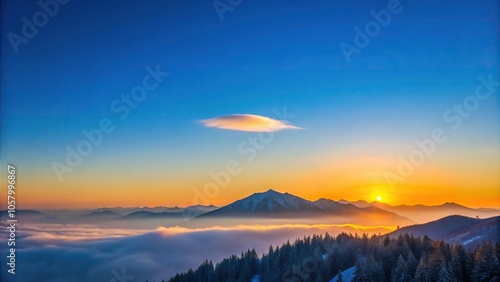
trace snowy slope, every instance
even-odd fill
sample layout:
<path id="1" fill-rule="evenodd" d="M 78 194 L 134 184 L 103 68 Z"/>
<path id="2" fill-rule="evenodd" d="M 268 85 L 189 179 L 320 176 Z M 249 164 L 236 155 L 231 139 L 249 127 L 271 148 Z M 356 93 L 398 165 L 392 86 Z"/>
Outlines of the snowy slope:
<path id="1" fill-rule="evenodd" d="M 347 269 L 343 271 L 342 272 L 342 281 L 347 282 L 352 281 L 353 277 L 354 279 L 354 274 L 356 267 L 354 266 L 352 267 Z M 332 278 L 329 282 L 336 282 L 338 278 L 338 273 L 336 276 Z"/>
<path id="2" fill-rule="evenodd" d="M 202 215 L 201 217 L 214 216 L 239 216 L 247 214 L 248 215 L 262 215 L 279 213 L 300 212 L 302 213 L 317 214 L 325 213 L 323 210 L 315 206 L 312 202 L 290 194 L 288 193 L 280 193 L 271 189 L 262 193 L 255 193 L 250 196 L 214 211 Z"/>
<path id="3" fill-rule="evenodd" d="M 455 244 L 462 244 L 473 247 L 474 245 L 483 241 L 488 241 L 495 243 L 500 241 L 500 216 L 493 217 L 485 219 L 478 219 L 455 215 L 454 215 L 424 224 L 420 224 L 401 228 L 389 234 L 389 236 L 394 237 L 407 233 L 412 234 L 417 237 L 422 237 L 426 235 L 435 240 L 442 240 L 448 243 Z"/>

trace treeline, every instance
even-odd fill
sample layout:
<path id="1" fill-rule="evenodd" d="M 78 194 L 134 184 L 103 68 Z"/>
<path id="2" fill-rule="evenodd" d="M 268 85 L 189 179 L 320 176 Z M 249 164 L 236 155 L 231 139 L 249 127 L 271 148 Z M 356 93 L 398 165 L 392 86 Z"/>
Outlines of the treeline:
<path id="1" fill-rule="evenodd" d="M 440 241 L 433 241 L 426 236 L 422 238 L 415 238 L 410 235 L 402 235 L 397 238 L 352 235 L 343 233 L 337 236 L 326 235 L 315 235 L 296 240 L 293 244 L 289 242 L 275 248 L 271 246 L 268 252 L 260 258 L 254 249 L 244 252 L 239 256 L 234 255 L 214 265 L 211 261 L 206 261 L 195 270 L 191 269 L 185 273 L 176 274 L 168 282 L 190 282 L 235 281 L 248 282 L 257 276 L 261 282 L 274 281 L 328 281 L 338 274 L 338 281 L 342 281 L 342 271 L 356 265 L 353 281 L 404 281 L 408 282 L 435 281 L 451 282 L 458 281 L 500 281 L 500 244 L 483 243 L 473 250 L 467 250 L 461 245 L 450 245 Z"/>

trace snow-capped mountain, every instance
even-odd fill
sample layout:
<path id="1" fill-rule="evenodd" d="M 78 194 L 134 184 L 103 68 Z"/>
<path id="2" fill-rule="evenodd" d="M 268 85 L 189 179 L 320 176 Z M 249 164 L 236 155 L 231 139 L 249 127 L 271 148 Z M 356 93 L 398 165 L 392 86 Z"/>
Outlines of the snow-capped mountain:
<path id="1" fill-rule="evenodd" d="M 342 204 L 329 199 L 322 198 L 313 202 L 288 193 L 281 193 L 271 189 L 262 193 L 255 193 L 243 199 L 234 202 L 219 209 L 206 213 L 195 218 L 195 220 L 211 218 L 283 218 L 302 218 L 313 219 L 321 217 L 325 218 L 323 222 L 340 223 L 360 223 L 369 220 L 372 222 L 377 222 L 382 225 L 388 225 L 407 224 L 414 223 L 409 220 L 394 213 L 371 206 L 362 209 L 351 204 Z"/>
<path id="2" fill-rule="evenodd" d="M 261 193 L 255 193 L 250 196 L 232 203 L 219 209 L 204 214 L 199 217 L 238 216 L 255 216 L 262 215 L 294 213 L 313 214 L 323 214 L 325 211 L 318 207 L 312 202 L 288 193 L 280 193 L 271 189 Z"/>

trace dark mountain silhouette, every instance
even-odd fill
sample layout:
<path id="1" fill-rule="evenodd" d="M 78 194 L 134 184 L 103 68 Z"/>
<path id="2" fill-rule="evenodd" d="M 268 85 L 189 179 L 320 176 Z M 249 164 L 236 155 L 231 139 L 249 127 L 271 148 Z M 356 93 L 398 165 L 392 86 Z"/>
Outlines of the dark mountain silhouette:
<path id="1" fill-rule="evenodd" d="M 420 223 L 423 223 L 435 220 L 451 215 L 460 215 L 470 217 L 476 217 L 485 218 L 500 215 L 500 210 L 489 208 L 481 208 L 477 209 L 471 208 L 452 202 L 447 202 L 443 204 L 430 206 L 420 204 L 416 205 L 398 205 L 392 206 L 385 203 L 375 201 L 375 202 L 370 203 L 363 201 L 350 202 L 343 200 L 342 203 L 347 204 L 351 204 L 360 207 L 374 206 L 387 211 L 393 212 L 401 216 L 408 218 L 413 221 Z"/>
<path id="2" fill-rule="evenodd" d="M 341 223 L 358 223 L 370 221 L 379 224 L 407 224 L 414 223 L 409 220 L 394 213 L 372 206 L 361 208 L 351 204 L 342 204 L 335 201 L 323 198 L 313 202 L 288 193 L 281 193 L 271 189 L 265 192 L 256 193 L 216 210 L 206 213 L 194 218 L 194 222 L 204 219 L 224 219 L 223 222 L 217 222 L 217 224 L 227 224 L 233 222 L 226 220 L 231 218 L 294 219 L 313 219 L 324 218 L 322 222 Z"/>
<path id="3" fill-rule="evenodd" d="M 280 193 L 271 189 L 262 193 L 255 193 L 250 196 L 213 211 L 204 214 L 198 217 L 231 217 L 254 216 L 283 215 L 282 216 L 293 214 L 298 215 L 325 215 L 325 211 L 318 207 L 312 202 L 293 195 L 288 193 Z"/>
<path id="4" fill-rule="evenodd" d="M 426 235 L 435 240 L 442 240 L 451 244 L 461 244 L 465 246 L 472 245 L 476 245 L 482 242 L 488 242 L 496 243 L 500 242 L 500 216 L 483 219 L 479 219 L 455 215 L 451 215 L 438 220 L 423 224 L 414 225 L 402 228 L 399 229 L 389 234 L 392 238 L 406 233 L 419 237 Z"/>
<path id="5" fill-rule="evenodd" d="M 123 216 L 122 215 L 116 212 L 110 211 L 105 211 L 107 210 L 103 211 L 100 211 L 92 212 L 88 214 L 77 216 L 72 219 L 77 220 L 107 220 L 117 218 L 121 216 Z"/>
<path id="6" fill-rule="evenodd" d="M 136 211 L 124 216 L 119 218 L 120 219 L 149 219 L 168 218 L 183 218 L 183 214 L 180 212 L 161 212 L 141 211 Z"/>

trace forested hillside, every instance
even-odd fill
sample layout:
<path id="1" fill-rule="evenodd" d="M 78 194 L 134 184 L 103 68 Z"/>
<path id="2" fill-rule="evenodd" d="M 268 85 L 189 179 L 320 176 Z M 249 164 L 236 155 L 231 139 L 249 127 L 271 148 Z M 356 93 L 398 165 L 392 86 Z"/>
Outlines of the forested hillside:
<path id="1" fill-rule="evenodd" d="M 327 235 L 316 235 L 297 240 L 293 243 L 287 242 L 280 246 L 270 247 L 268 252 L 260 257 L 254 250 L 249 250 L 238 256 L 234 255 L 214 265 L 211 261 L 206 261 L 195 270 L 178 274 L 168 280 L 169 282 L 224 281 L 328 281 L 344 270 L 356 265 L 353 281 L 451 281 L 500 281 L 500 244 L 493 244 L 486 242 L 473 249 L 467 249 L 460 245 L 453 245 L 447 244 L 442 241 L 433 241 L 429 237 L 417 238 L 407 234 L 394 238 L 373 236 L 369 237 L 365 235 L 361 236 L 342 233 L 336 236 Z"/>

